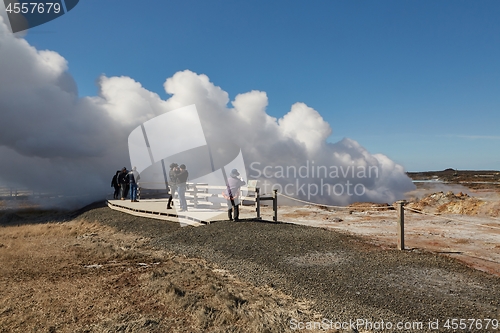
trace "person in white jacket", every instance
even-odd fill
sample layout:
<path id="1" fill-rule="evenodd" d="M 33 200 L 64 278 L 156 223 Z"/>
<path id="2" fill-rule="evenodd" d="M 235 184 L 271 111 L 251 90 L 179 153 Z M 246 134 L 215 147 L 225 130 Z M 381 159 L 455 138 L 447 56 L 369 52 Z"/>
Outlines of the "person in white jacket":
<path id="1" fill-rule="evenodd" d="M 240 193 L 240 187 L 246 184 L 242 179 L 238 178 L 240 175 L 237 169 L 233 169 L 230 174 L 227 180 L 227 188 L 223 194 L 227 201 L 228 207 L 228 217 L 231 222 L 233 219 L 232 212 L 234 207 L 234 221 L 239 221 L 239 215 Z"/>

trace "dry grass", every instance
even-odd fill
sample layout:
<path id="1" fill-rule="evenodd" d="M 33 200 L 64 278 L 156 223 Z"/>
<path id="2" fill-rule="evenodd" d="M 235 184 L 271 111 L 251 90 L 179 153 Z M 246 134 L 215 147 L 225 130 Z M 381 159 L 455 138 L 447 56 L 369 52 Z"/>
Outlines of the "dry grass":
<path id="1" fill-rule="evenodd" d="M 470 241 L 472 240 L 468 239 L 461 238 L 459 239 L 454 240 L 454 243 L 457 244 L 469 244 L 472 242 Z"/>
<path id="2" fill-rule="evenodd" d="M 0 332 L 287 332 L 290 318 L 310 320 L 314 317 L 306 303 L 296 301 L 270 288 L 256 288 L 201 260 L 176 256 L 170 253 L 154 251 L 147 245 L 148 240 L 131 234 L 120 233 L 100 224 L 77 220 L 69 222 L 0 228 Z"/>

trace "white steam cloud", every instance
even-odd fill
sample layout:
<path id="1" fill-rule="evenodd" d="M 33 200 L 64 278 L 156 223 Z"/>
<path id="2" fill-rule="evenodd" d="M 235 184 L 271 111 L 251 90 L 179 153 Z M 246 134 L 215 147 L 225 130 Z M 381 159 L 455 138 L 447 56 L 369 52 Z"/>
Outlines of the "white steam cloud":
<path id="1" fill-rule="evenodd" d="M 111 191 L 110 182 L 114 172 L 124 166 L 130 168 L 127 144 L 127 137 L 133 129 L 148 120 L 169 111 L 193 104 L 197 107 L 205 131 L 232 141 L 241 147 L 247 166 L 247 175 L 284 187 L 289 184 L 288 193 L 296 197 L 322 203 L 345 204 L 355 201 L 391 202 L 404 197 L 404 193 L 415 188 L 401 167 L 382 154 L 372 155 L 356 142 L 347 138 L 333 145 L 326 141 L 332 130 L 317 111 L 302 103 L 295 103 L 284 117 L 277 119 L 266 114 L 268 100 L 265 92 L 253 91 L 237 95 L 231 103 L 227 92 L 214 85 L 206 75 L 199 75 L 188 70 L 177 73 L 165 81 L 164 88 L 171 97 L 165 101 L 129 77 L 101 77 L 98 82 L 100 90 L 99 96 L 79 98 L 75 81 L 68 72 L 68 65 L 65 59 L 55 52 L 37 50 L 25 40 L 12 34 L 4 23 L 5 17 L 0 15 L 0 184 L 23 187 L 36 191 L 64 193 L 68 195 L 89 195 L 85 202 L 79 201 L 80 205 L 102 198 Z M 318 194 L 311 198 L 312 184 L 317 184 L 319 191 L 323 183 L 345 185 L 347 181 L 364 186 L 362 195 L 350 196 L 336 188 L 336 194 Z M 311 175 L 313 165 L 328 168 L 328 177 L 315 177 Z M 291 167 L 299 168 L 307 165 L 311 168 L 307 177 L 293 176 Z M 378 172 L 369 176 L 358 173 L 364 167 L 367 173 L 370 167 Z M 297 177 L 306 186 L 304 192 L 295 188 Z M 280 168 L 289 167 L 288 174 L 280 173 Z M 331 177 L 336 167 L 339 178 Z"/>

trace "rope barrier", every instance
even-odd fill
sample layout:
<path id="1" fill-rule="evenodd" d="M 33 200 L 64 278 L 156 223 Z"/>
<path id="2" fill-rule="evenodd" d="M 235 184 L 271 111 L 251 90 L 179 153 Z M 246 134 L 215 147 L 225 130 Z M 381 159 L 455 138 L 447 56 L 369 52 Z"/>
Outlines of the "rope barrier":
<path id="1" fill-rule="evenodd" d="M 458 222 L 469 225 L 476 226 L 480 226 L 488 228 L 499 229 L 500 231 L 500 227 L 492 226 L 481 224 L 470 223 L 463 220 L 457 219 L 455 218 L 442 216 L 430 213 L 408 207 L 405 207 L 404 209 L 412 212 L 430 216 L 433 216 L 439 218 Z"/>
<path id="2" fill-rule="evenodd" d="M 325 207 L 341 209 L 348 209 L 348 207 L 342 206 L 335 206 L 323 204 L 319 204 L 302 200 L 300 199 L 294 198 L 281 193 L 278 193 L 278 195 L 292 200 L 295 201 L 303 203 L 317 206 L 321 206 Z"/>
<path id="3" fill-rule="evenodd" d="M 438 215 L 425 212 L 408 207 L 405 206 L 404 209 L 412 212 L 430 216 L 434 216 L 438 218 L 455 221 L 465 224 L 476 226 L 480 226 L 488 228 L 496 229 L 500 229 L 500 227 L 492 226 L 481 224 L 470 223 L 462 220 L 449 217 L 446 217 Z M 342 209 L 346 209 L 346 210 L 355 208 L 356 207 L 335 206 L 315 203 L 291 197 L 281 193 L 277 193 L 279 195 L 292 200 L 316 206 L 321 206 L 331 208 Z M 388 206 L 386 207 L 366 207 L 369 209 L 387 209 L 392 206 Z"/>
<path id="4" fill-rule="evenodd" d="M 299 199 L 291 197 L 281 193 L 278 193 L 278 195 L 282 196 L 289 199 L 299 202 L 305 203 L 310 205 L 326 207 L 330 208 L 341 209 L 350 210 L 355 209 L 358 207 L 340 206 L 336 206 L 324 204 L 320 204 Z M 367 207 L 365 208 L 367 209 L 373 209 L 377 210 L 378 209 L 382 209 L 386 210 L 391 208 L 393 206 L 386 206 L 384 207 Z M 366 207 L 361 207 L 359 208 L 364 208 Z"/>

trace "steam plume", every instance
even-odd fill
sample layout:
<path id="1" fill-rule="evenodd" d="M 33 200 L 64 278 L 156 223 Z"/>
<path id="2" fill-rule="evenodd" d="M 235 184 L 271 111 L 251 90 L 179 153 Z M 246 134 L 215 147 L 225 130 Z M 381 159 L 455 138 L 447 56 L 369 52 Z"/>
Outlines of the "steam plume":
<path id="1" fill-rule="evenodd" d="M 315 195 L 311 201 L 336 204 L 345 204 L 355 201 L 391 202 L 402 197 L 404 192 L 414 188 L 402 167 L 381 154 L 372 155 L 356 142 L 347 138 L 333 145 L 325 141 L 333 131 L 318 112 L 303 103 L 296 103 L 280 120 L 266 114 L 268 100 L 265 92 L 253 91 L 237 95 L 231 102 L 227 93 L 210 81 L 206 75 L 194 73 L 188 70 L 176 73 L 165 81 L 164 88 L 171 97 L 165 101 L 129 77 L 99 77 L 99 96 L 79 97 L 76 84 L 69 72 L 67 61 L 55 51 L 37 50 L 26 41 L 13 35 L 4 23 L 4 17 L 0 15 L 0 109 L 2 117 L 0 124 L 0 184 L 22 187 L 37 191 L 63 193 L 67 195 L 87 195 L 87 199 L 78 201 L 79 205 L 103 198 L 110 190 L 110 180 L 115 171 L 124 166 L 130 168 L 126 138 L 134 128 L 153 117 L 194 103 L 209 135 L 218 136 L 223 140 L 231 140 L 241 147 L 247 166 L 249 176 L 283 187 L 296 181 L 297 176 L 290 174 L 281 176 L 279 167 L 298 168 L 305 165 L 329 168 L 329 177 L 307 177 L 300 180 L 311 190 L 311 183 L 320 186 L 326 182 L 332 186 L 350 181 L 363 185 L 363 195 Z M 360 177 L 359 170 L 370 167 L 377 170 L 377 176 Z M 344 177 L 332 178 L 330 173 L 336 168 L 344 172 Z M 296 192 L 295 197 L 311 200 L 310 193 Z M 271 174 L 258 174 L 267 166 Z M 356 168 L 356 174 L 352 173 L 350 168 Z"/>

